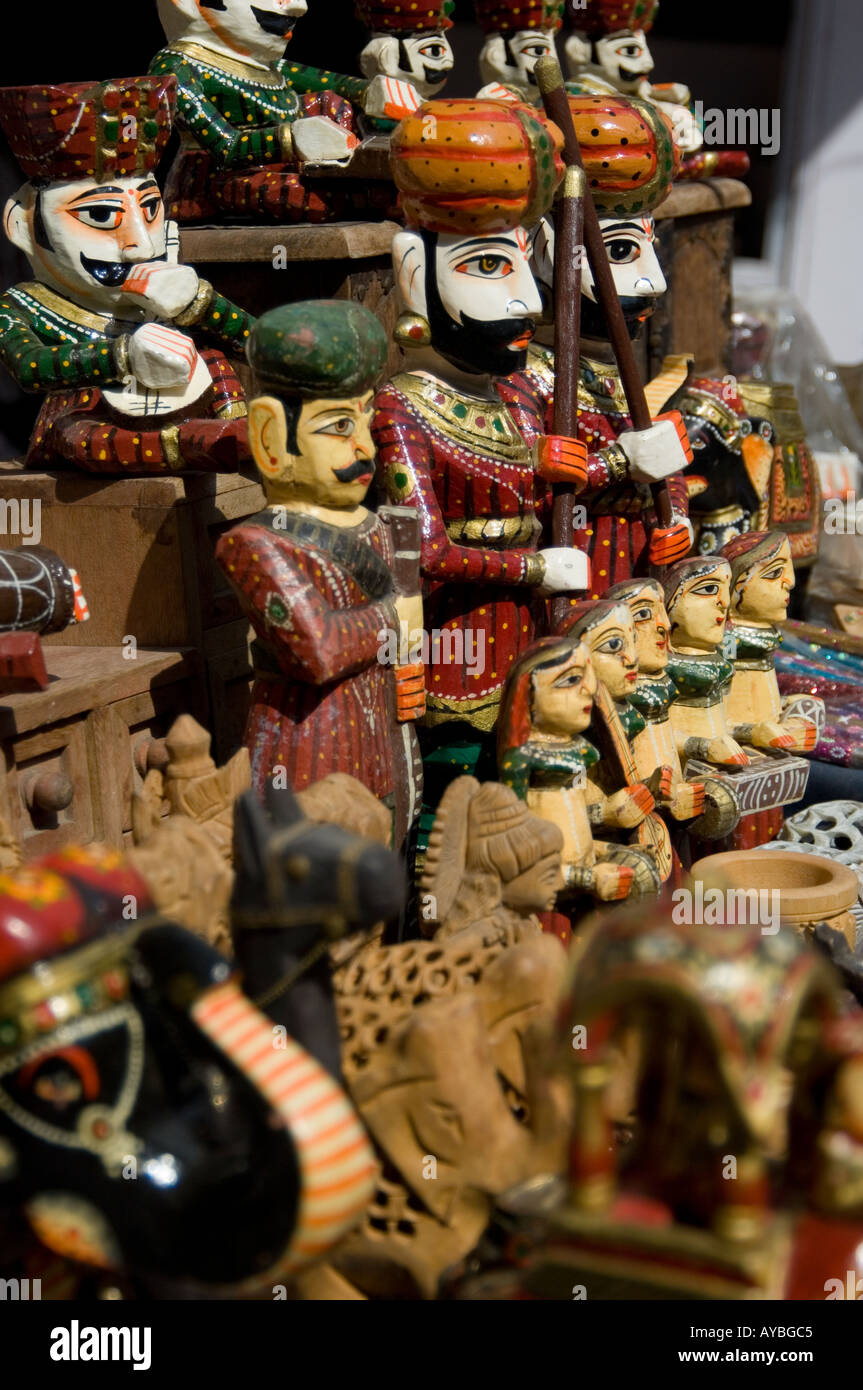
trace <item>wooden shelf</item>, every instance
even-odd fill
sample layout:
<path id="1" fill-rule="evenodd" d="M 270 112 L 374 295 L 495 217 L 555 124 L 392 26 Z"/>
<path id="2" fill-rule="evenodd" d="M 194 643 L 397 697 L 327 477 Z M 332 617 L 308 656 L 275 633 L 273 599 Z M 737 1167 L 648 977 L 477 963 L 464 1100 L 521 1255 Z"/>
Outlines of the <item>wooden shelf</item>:
<path id="1" fill-rule="evenodd" d="M 276 247 L 284 247 L 288 262 L 302 261 L 357 260 L 389 255 L 398 225 L 391 221 L 370 222 L 358 221 L 315 225 L 259 225 L 239 224 L 203 227 L 185 227 L 180 229 L 181 259 L 192 264 L 250 262 L 273 263 Z"/>
<path id="2" fill-rule="evenodd" d="M 655 220 L 677 218 L 723 212 L 749 206 L 752 201 L 752 195 L 748 187 L 739 180 L 727 178 L 715 178 L 698 181 L 676 183 L 667 198 L 659 205 L 654 214 Z"/>

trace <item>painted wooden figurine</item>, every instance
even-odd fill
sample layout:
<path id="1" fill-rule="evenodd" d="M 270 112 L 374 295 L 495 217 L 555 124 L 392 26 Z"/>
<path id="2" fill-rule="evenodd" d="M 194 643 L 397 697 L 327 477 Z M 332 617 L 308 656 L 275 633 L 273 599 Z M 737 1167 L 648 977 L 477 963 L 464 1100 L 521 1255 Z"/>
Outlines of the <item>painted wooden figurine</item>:
<path id="1" fill-rule="evenodd" d="M 541 930 L 537 914 L 551 911 L 564 882 L 561 866 L 564 837 L 558 825 L 531 812 L 510 786 L 461 776 L 450 784 L 437 810 L 426 854 L 421 884 L 420 921 L 423 932 L 440 940 L 479 928 L 491 938 L 496 934 L 509 945 Z"/>
<path id="2" fill-rule="evenodd" d="M 705 378 L 688 371 L 686 380 L 668 403 L 682 414 L 693 453 L 693 460 L 687 472 L 690 478 L 698 481 L 698 492 L 690 498 L 690 518 L 696 531 L 695 550 L 701 554 L 712 554 L 722 549 L 726 542 L 750 529 L 760 507 L 756 463 L 767 448 L 769 463 L 773 458 L 760 431 L 760 422 L 750 419 L 734 378 Z"/>
<path id="3" fill-rule="evenodd" d="M 801 717 L 794 709 L 800 697 L 780 697 L 774 666 L 776 650 L 783 638 L 776 624 L 785 620 L 794 578 L 789 537 L 782 532 L 751 532 L 730 541 L 721 552 L 731 567 L 731 630 L 736 642 L 734 672 L 726 700 L 726 716 L 738 740 L 760 748 L 785 748 L 790 751 L 811 752 L 817 740 L 817 725 L 813 720 Z"/>
<path id="4" fill-rule="evenodd" d="M 372 515 L 362 503 L 374 471 L 374 448 L 369 431 L 370 388 L 384 366 L 387 336 L 372 313 L 354 302 L 318 300 L 289 305 L 261 316 L 249 342 L 249 359 L 260 393 L 250 405 L 250 442 L 267 495 L 267 509 L 221 537 L 215 553 L 254 627 L 256 676 L 246 736 L 251 758 L 253 787 L 262 792 L 270 781 L 300 789 L 334 771 L 350 772 L 387 803 L 395 816 L 396 843 L 400 843 L 413 818 L 422 783 L 412 722 L 424 708 L 422 665 L 406 663 L 394 670 L 386 661 L 387 634 L 412 636 L 423 624 L 418 590 L 416 518 L 391 508 Z"/>
<path id="5" fill-rule="evenodd" d="M 656 797 L 659 806 L 678 822 L 693 822 L 692 829 L 700 836 L 710 838 L 729 833 L 736 823 L 739 814 L 734 796 L 727 783 L 711 777 L 693 780 L 685 780 L 669 712 L 678 691 L 668 671 L 671 623 L 665 608 L 662 585 L 656 579 L 625 580 L 608 591 L 606 599 L 627 604 L 633 619 L 637 651 L 638 677 L 626 697 L 641 717 L 644 726 L 631 732 L 632 749 L 639 775 Z M 670 790 L 663 795 L 657 773 L 670 767 L 672 775 Z"/>
<path id="6" fill-rule="evenodd" d="M 592 900 L 607 901 L 659 891 L 659 874 L 650 857 L 641 851 L 595 839 L 590 810 L 589 775 L 601 759 L 598 749 L 585 735 L 590 726 L 599 684 L 588 647 L 576 637 L 539 639 L 516 660 L 508 677 L 498 729 L 499 777 L 525 800 L 533 812 L 558 826 L 564 837 L 563 857 L 564 885 L 562 892 L 572 911 Z M 632 825 L 645 814 L 634 802 Z"/>
<path id="7" fill-rule="evenodd" d="M 68 460 L 91 472 L 171 473 L 182 468 L 232 469 L 248 458 L 244 394 L 226 354 L 242 355 L 253 320 L 188 266 L 177 264 L 177 227 L 167 219 L 154 171 L 171 133 L 175 83 L 168 76 L 110 80 L 110 82 L 0 89 L 0 124 L 28 180 L 7 202 L 4 215 L 5 234 L 30 261 L 34 279 L 8 289 L 0 298 L 0 357 L 21 388 L 49 392 L 30 440 L 27 462 L 37 468 Z"/>
<path id="8" fill-rule="evenodd" d="M 370 36 L 360 55 L 360 67 L 370 85 L 377 84 L 380 89 L 378 96 L 370 90 L 362 103 L 367 116 L 407 115 L 411 109 L 417 109 L 423 101 L 440 95 L 454 66 L 454 57 L 447 33 L 452 27 L 452 0 L 424 0 L 421 5 L 404 4 L 402 0 L 356 0 L 356 16 L 367 26 Z M 392 120 L 374 121 L 377 128 L 391 128 Z"/>
<path id="9" fill-rule="evenodd" d="M 660 0 L 567 0 L 566 11 L 572 30 L 564 43 L 570 77 L 569 88 L 575 92 L 620 93 L 650 101 L 672 126 L 684 157 L 679 174 L 681 178 L 697 179 L 719 174 L 735 177 L 743 177 L 750 168 L 749 158 L 744 151 L 704 149 L 704 133 L 691 108 L 691 95 L 688 87 L 679 83 L 654 83 L 649 79 L 655 65 L 646 36 L 655 20 Z"/>
<path id="10" fill-rule="evenodd" d="M 588 482 L 577 500 L 574 544 L 591 555 L 591 597 L 599 599 L 610 586 L 651 564 L 667 564 L 687 550 L 693 534 L 688 519 L 688 491 L 683 472 L 693 457 L 679 412 L 658 416 L 649 429 L 634 431 L 603 311 L 597 304 L 591 272 L 582 268 L 581 349 L 578 392 L 579 436 L 588 453 Z M 653 210 L 669 191 L 678 156 L 669 128 L 653 107 L 635 98 L 570 97 L 575 129 L 627 326 L 634 339 L 668 287 L 655 253 Z M 543 429 L 551 428 L 554 399 L 554 354 L 548 347 L 530 346 L 526 366 L 497 386 L 527 438 L 535 428 L 535 399 L 543 402 Z M 533 239 L 533 268 L 547 304 L 553 300 L 555 221 L 549 212 Z M 674 512 L 671 526 L 658 526 L 649 485 L 665 480 Z"/>
<path id="11" fill-rule="evenodd" d="M 590 733 L 600 752 L 600 761 L 588 772 L 587 791 L 591 821 L 613 839 L 636 846 L 650 856 L 663 883 L 675 865 L 668 829 L 655 810 L 656 803 L 670 797 L 674 777 L 671 767 L 653 765 L 649 787 L 642 781 L 630 742 L 644 726 L 644 720 L 629 699 L 638 679 L 637 650 L 634 623 L 628 606 L 623 602 L 587 601 L 573 606 L 560 628 L 573 640 L 583 641 L 589 649 L 598 680 L 598 687 Z"/>
<path id="12" fill-rule="evenodd" d="M 486 0 L 474 0 L 476 18 L 485 37 L 479 57 L 480 74 L 484 85 L 478 93 L 480 97 L 515 100 L 540 105 L 540 97 L 534 70 L 539 59 L 555 52 L 555 38 L 563 23 L 563 0 Z"/>
<path id="13" fill-rule="evenodd" d="M 494 756 L 487 737 L 495 725 L 505 678 L 544 618 L 543 594 L 583 589 L 587 583 L 586 557 L 571 547 L 537 549 L 553 480 L 581 487 L 585 477 L 583 444 L 544 432 L 536 405 L 530 441 L 498 398 L 493 382 L 523 364 L 541 305 L 528 260 L 528 227 L 547 209 L 560 175 L 559 132 L 530 107 L 491 101 L 441 101 L 425 104 L 414 118 L 401 122 L 392 139 L 392 164 L 408 226 L 394 238 L 393 255 L 403 312 L 395 336 L 409 353 L 407 368 L 376 394 L 373 430 L 378 449 L 380 483 L 391 501 L 418 507 L 422 526 L 421 555 L 427 629 L 446 638 L 429 673 L 425 750 L 431 750 L 438 726 L 442 745 L 461 744 L 465 755 L 456 759 L 457 771 L 474 771 L 481 747 L 487 746 L 487 765 L 478 776 L 494 777 Z"/>
<path id="14" fill-rule="evenodd" d="M 669 569 L 663 583 L 666 610 L 670 621 L 670 648 L 668 672 L 679 692 L 669 709 L 675 741 L 683 766 L 690 757 L 722 767 L 745 767 L 750 760 L 733 736 L 725 714 L 724 697 L 734 669 L 723 649 L 730 603 L 730 565 L 723 557 L 688 557 Z"/>
<path id="15" fill-rule="evenodd" d="M 289 78 L 283 54 L 297 20 L 307 11 L 305 0 L 286 0 L 258 6 L 239 0 L 157 0 L 168 43 L 152 60 L 150 71 L 160 78 L 173 73 L 178 84 L 178 124 L 185 140 L 165 186 L 171 215 L 184 222 L 228 215 L 280 222 L 321 222 L 338 211 L 312 181 L 303 181 L 302 165 L 347 165 L 358 142 L 354 132 L 355 116 L 351 103 L 326 86 L 327 73 L 296 67 L 295 78 L 309 88 L 300 95 Z M 362 79 L 352 79 L 359 100 L 367 85 Z"/>
<path id="16" fill-rule="evenodd" d="M 858 1015 L 849 1018 L 835 974 L 793 931 L 770 935 L 744 925 L 732 930 L 673 922 L 659 910 L 606 914 L 587 935 L 573 978 L 571 1006 L 559 1010 L 559 1065 L 571 1078 L 575 1113 L 567 1197 L 538 1222 L 533 1214 L 511 1231 L 501 1269 L 500 1243 L 484 1267 L 479 1251 L 456 1287 L 462 1299 L 572 1299 L 574 1286 L 599 1299 L 664 1298 L 807 1300 L 852 1296 L 862 1268 L 863 1038 Z M 609 1101 L 620 1071 L 620 1039 L 630 1031 L 639 1039 L 626 1144 L 615 1144 Z M 579 1034 L 587 1045 L 572 1047 Z"/>
<path id="17" fill-rule="evenodd" d="M 71 625 L 89 620 L 90 614 L 77 571 L 69 566 L 54 552 L 42 545 L 24 545 L 14 550 L 0 550 L 0 693 L 22 690 L 47 689 L 50 683 L 40 639 L 41 635 L 61 632 Z"/>
<path id="18" fill-rule="evenodd" d="M 224 957 L 202 940 L 153 912 L 146 882 L 113 851 L 73 846 L 0 878 L 0 1162 L 4 1216 L 17 1207 L 44 1248 L 84 1269 L 94 1269 L 145 1297 L 272 1296 L 273 1284 L 334 1245 L 360 1215 L 373 1190 L 375 1163 L 369 1142 L 342 1088 L 305 1048 L 285 1032 L 277 1040 L 271 1021 L 244 994 Z"/>

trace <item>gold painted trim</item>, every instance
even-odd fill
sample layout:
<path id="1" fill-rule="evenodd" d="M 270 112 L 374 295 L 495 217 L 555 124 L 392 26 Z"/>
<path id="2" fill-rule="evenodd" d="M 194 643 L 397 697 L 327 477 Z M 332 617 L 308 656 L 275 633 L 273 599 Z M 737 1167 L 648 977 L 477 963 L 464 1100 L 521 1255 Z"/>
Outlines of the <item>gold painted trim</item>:
<path id="1" fill-rule="evenodd" d="M 25 1010 L 33 1008 L 53 996 L 69 992 L 77 985 L 91 981 L 95 975 L 121 963 L 128 955 L 130 948 L 143 927 L 150 924 L 153 918 L 140 920 L 127 930 L 100 939 L 60 956 L 41 961 L 29 971 L 16 977 L 0 989 L 0 1016 L 16 1016 Z"/>
<path id="2" fill-rule="evenodd" d="M 281 90 L 288 86 L 285 76 L 280 73 L 280 81 L 266 80 L 273 75 L 261 68 L 248 64 L 211 49 L 194 41 L 181 39 L 173 42 L 168 46 L 168 51 L 176 51 L 198 64 L 211 69 L 216 73 L 220 71 L 247 81 L 259 87 L 269 90 Z"/>
<path id="3" fill-rule="evenodd" d="M 447 438 L 497 462 L 531 464 L 531 453 L 503 403 L 466 397 L 438 382 L 410 373 L 399 373 L 389 383 L 403 394 L 436 431 Z M 484 416 L 497 417 L 503 421 L 506 433 L 494 431 L 492 425 L 477 426 L 475 420 Z M 467 415 L 461 420 L 448 413 L 455 403 L 467 407 Z M 432 393 L 445 397 L 443 407 L 431 399 Z"/>
<path id="4" fill-rule="evenodd" d="M 211 282 L 199 277 L 197 291 L 192 301 L 187 307 L 174 317 L 173 324 L 180 327 L 187 327 L 198 323 L 207 311 L 214 295 L 214 288 Z"/>
<path id="5" fill-rule="evenodd" d="M 95 314 L 82 308 L 40 282 L 25 282 L 13 287 L 29 296 L 62 318 L 77 325 L 96 329 L 107 336 L 107 327 L 112 321 L 111 316 Z"/>

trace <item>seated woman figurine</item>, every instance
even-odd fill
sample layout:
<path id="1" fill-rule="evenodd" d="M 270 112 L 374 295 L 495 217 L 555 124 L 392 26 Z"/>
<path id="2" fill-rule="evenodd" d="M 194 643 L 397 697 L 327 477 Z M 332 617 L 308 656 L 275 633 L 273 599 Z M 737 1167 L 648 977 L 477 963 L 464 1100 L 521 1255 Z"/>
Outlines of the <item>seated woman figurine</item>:
<path id="1" fill-rule="evenodd" d="M 637 651 L 633 619 L 626 604 L 607 601 L 574 604 L 563 625 L 566 634 L 588 644 L 599 683 L 591 729 L 601 752 L 601 761 L 588 776 L 588 794 L 591 822 L 615 832 L 633 832 L 626 837 L 651 854 L 664 883 L 672 869 L 673 858 L 669 834 L 664 822 L 654 811 L 655 804 L 671 795 L 673 776 L 671 766 L 656 766 L 649 789 L 641 780 L 630 741 L 645 728 L 645 720 L 628 700 L 637 682 Z"/>
<path id="2" fill-rule="evenodd" d="M 564 834 L 563 866 L 567 896 L 581 893 L 604 902 L 659 891 L 659 874 L 649 856 L 635 849 L 594 840 L 588 806 L 588 771 L 598 763 L 600 755 L 595 746 L 583 736 L 591 721 L 598 683 L 588 648 L 576 639 L 551 637 L 534 642 L 513 664 L 505 685 L 498 727 L 499 779 L 513 789 L 537 815 L 556 824 Z"/>
<path id="3" fill-rule="evenodd" d="M 668 672 L 679 692 L 669 710 L 675 742 L 682 762 L 691 757 L 725 767 L 744 767 L 750 761 L 733 736 L 726 718 L 723 700 L 733 674 L 733 666 L 721 650 L 729 610 L 731 569 L 727 559 L 688 557 L 667 570 L 663 584 L 665 603 L 671 626 Z"/>
<path id="4" fill-rule="evenodd" d="M 782 531 L 766 532 L 748 532 L 728 542 L 721 553 L 731 566 L 731 606 L 732 628 L 736 641 L 734 672 L 725 703 L 726 718 L 737 739 L 759 748 L 781 748 L 791 751 L 811 752 L 817 740 L 817 724 L 793 713 L 795 697 L 790 697 L 790 709 L 780 696 L 774 667 L 776 650 L 783 638 L 775 624 L 784 621 L 795 578 L 789 539 Z"/>

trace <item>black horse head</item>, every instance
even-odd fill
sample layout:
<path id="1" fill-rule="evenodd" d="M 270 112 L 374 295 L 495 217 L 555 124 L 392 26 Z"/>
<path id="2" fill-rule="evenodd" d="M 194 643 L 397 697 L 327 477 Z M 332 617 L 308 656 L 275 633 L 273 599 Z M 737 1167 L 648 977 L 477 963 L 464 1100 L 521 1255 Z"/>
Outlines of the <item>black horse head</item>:
<path id="1" fill-rule="evenodd" d="M 331 992 L 327 944 L 354 930 L 394 918 L 404 905 L 407 889 L 405 869 L 394 852 L 334 825 L 306 821 L 291 790 L 268 787 L 263 805 L 253 791 L 240 798 L 235 807 L 235 882 L 231 914 L 235 949 L 247 993 L 336 1076 L 340 1075 L 339 1033 Z"/>

